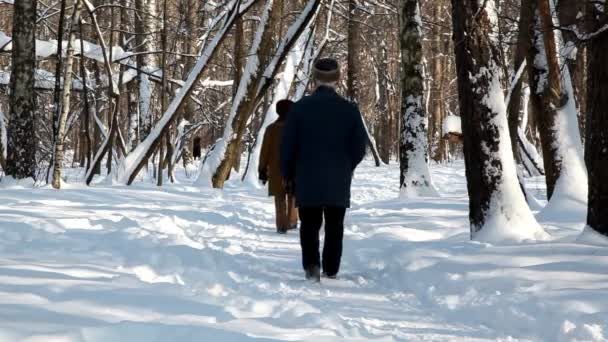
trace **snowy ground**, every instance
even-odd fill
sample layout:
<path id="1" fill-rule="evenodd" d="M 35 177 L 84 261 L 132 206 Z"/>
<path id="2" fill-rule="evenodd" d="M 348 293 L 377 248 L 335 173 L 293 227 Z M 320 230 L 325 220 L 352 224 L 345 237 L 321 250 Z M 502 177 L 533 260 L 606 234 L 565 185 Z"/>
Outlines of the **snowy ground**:
<path id="1" fill-rule="evenodd" d="M 225 191 L 205 190 L 188 185 L 182 174 L 182 183 L 161 188 L 142 183 L 131 188 L 102 185 L 89 188 L 77 184 L 58 191 L 1 185 L 0 194 L 0 341 L 312 341 L 592 341 L 608 341 L 608 249 L 575 242 L 583 226 L 583 222 L 541 222 L 554 237 L 550 242 L 497 246 L 469 241 L 466 189 L 462 163 L 432 168 L 433 176 L 442 198 L 403 201 L 397 199 L 397 166 L 376 169 L 368 162 L 357 174 L 353 194 L 355 204 L 348 218 L 342 271 L 338 280 L 325 280 L 319 285 L 303 281 L 297 232 L 285 236 L 274 234 L 272 203 L 263 190 L 249 189 L 238 183 L 229 183 Z M 533 194 L 543 195 L 542 181 L 532 180 L 527 186 Z"/>

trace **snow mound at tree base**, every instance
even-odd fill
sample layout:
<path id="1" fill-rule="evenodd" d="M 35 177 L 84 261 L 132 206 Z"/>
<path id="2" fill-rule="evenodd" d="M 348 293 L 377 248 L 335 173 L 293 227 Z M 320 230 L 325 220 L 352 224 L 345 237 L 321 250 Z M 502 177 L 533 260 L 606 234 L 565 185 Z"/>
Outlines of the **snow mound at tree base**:
<path id="1" fill-rule="evenodd" d="M 546 240 L 550 237 L 538 223 L 529 208 L 525 207 L 526 203 L 521 201 L 512 201 L 506 193 L 501 196 L 496 195 L 491 206 L 491 212 L 487 213 L 485 223 L 481 230 L 474 233 L 473 239 L 479 241 L 494 243 L 513 242 L 519 242 L 541 240 Z"/>
<path id="2" fill-rule="evenodd" d="M 581 234 L 577 239 L 577 243 L 586 244 L 598 246 L 604 246 L 608 247 L 608 237 L 601 234 L 596 231 L 587 225 Z"/>

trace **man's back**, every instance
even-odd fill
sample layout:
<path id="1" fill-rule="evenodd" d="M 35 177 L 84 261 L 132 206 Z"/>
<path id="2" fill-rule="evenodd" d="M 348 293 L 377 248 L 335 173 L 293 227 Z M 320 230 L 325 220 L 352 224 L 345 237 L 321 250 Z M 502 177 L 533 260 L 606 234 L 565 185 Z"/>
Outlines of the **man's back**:
<path id="1" fill-rule="evenodd" d="M 367 137 L 358 108 L 337 94 L 332 88 L 321 86 L 310 96 L 305 97 L 294 105 L 285 128 L 282 152 L 282 171 L 285 178 L 295 180 L 296 195 L 299 207 L 324 206 L 350 207 L 350 189 L 353 171 L 364 156 Z"/>

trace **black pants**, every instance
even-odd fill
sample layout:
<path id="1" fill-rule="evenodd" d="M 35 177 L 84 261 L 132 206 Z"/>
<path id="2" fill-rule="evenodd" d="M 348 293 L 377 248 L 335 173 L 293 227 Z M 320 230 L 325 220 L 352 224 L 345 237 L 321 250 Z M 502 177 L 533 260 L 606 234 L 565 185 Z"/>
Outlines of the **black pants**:
<path id="1" fill-rule="evenodd" d="M 319 232 L 325 218 L 325 240 L 323 250 L 323 272 L 330 276 L 337 274 L 339 270 L 343 245 L 344 221 L 346 210 L 344 207 L 310 207 L 308 208 L 299 208 L 301 222 L 300 235 L 300 239 L 302 250 L 302 262 L 305 270 L 313 266 L 321 266 L 319 248 Z"/>

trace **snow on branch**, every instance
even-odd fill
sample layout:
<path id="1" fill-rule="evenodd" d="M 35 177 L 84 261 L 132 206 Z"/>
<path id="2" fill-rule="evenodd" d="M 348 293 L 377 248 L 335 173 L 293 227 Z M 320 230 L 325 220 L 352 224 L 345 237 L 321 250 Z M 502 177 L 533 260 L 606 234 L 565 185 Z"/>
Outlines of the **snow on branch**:
<path id="1" fill-rule="evenodd" d="M 317 13 L 317 9 L 320 4 L 321 0 L 310 0 L 297 19 L 289 28 L 285 37 L 279 46 L 273 58 L 266 68 L 263 74 L 262 82 L 259 83 L 256 94 L 256 98 L 260 99 L 271 84 L 274 77 L 277 73 L 281 65 L 281 63 L 299 38 L 302 33 L 309 25 L 313 20 Z"/>

